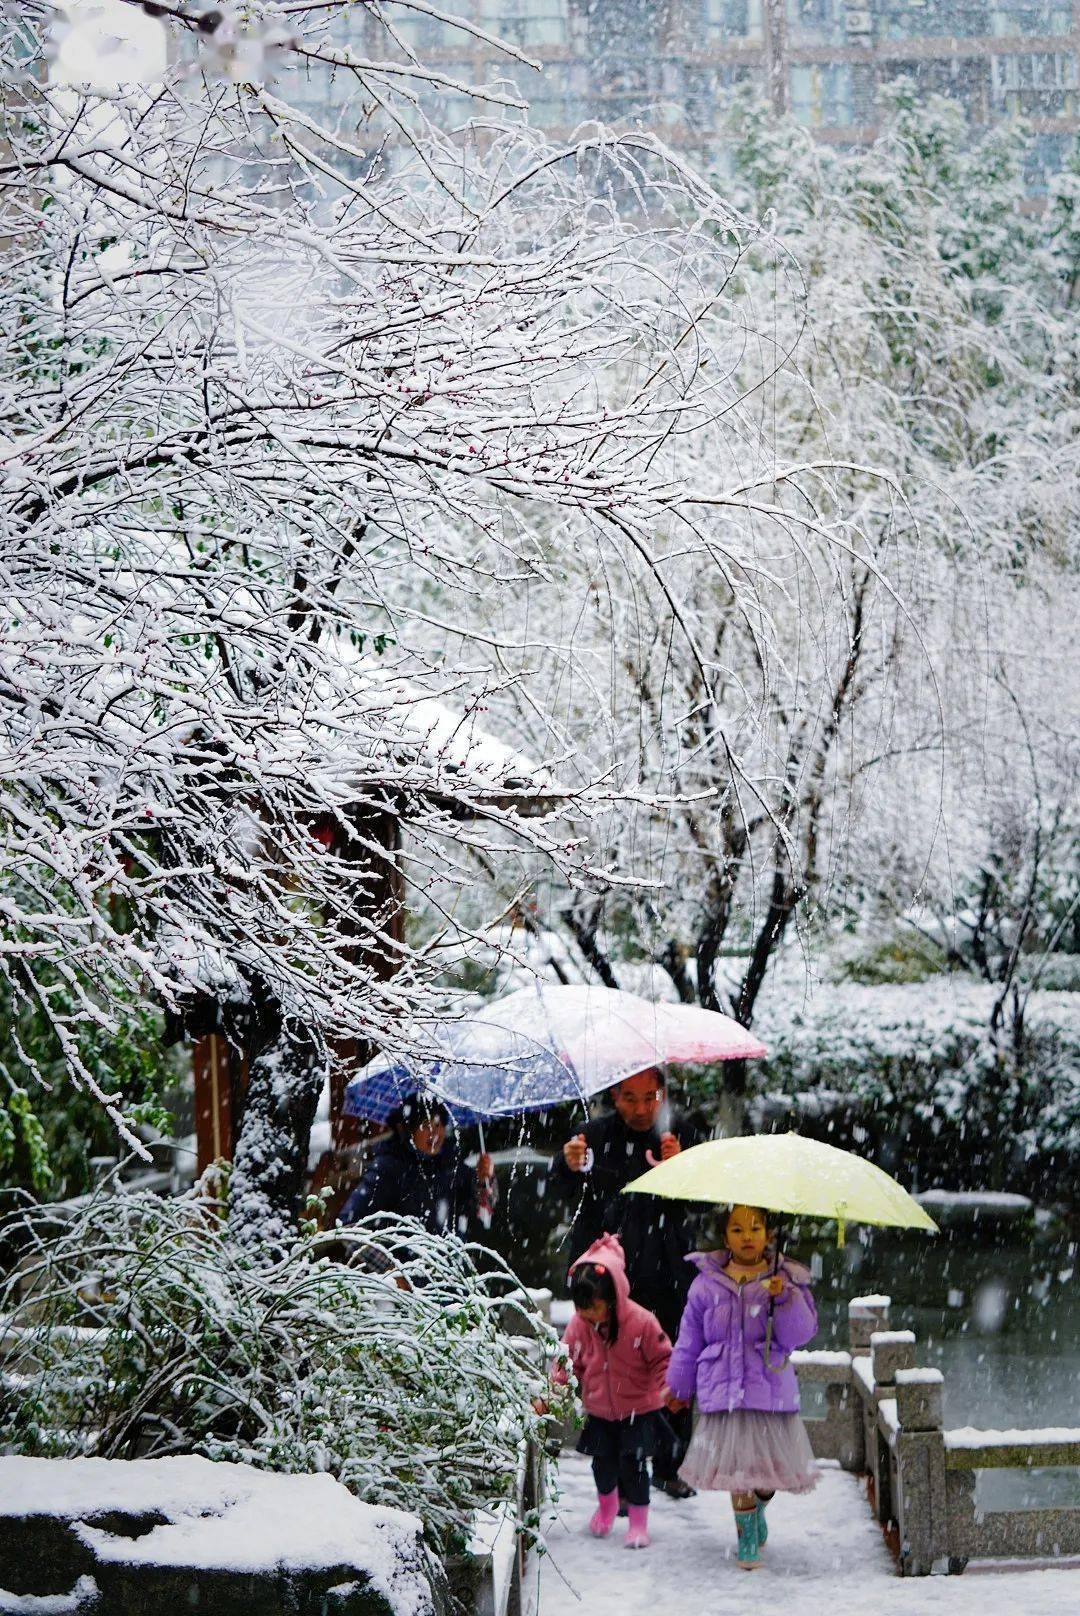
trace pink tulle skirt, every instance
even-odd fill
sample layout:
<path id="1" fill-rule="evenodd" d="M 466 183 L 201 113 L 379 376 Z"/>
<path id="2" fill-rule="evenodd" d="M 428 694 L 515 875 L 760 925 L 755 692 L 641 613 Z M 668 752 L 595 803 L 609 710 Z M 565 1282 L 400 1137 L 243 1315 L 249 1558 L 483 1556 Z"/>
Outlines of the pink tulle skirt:
<path id="1" fill-rule="evenodd" d="M 810 1492 L 820 1478 L 806 1429 L 799 1414 L 736 1410 L 726 1413 L 700 1413 L 685 1459 L 678 1472 L 684 1481 L 698 1490 Z"/>

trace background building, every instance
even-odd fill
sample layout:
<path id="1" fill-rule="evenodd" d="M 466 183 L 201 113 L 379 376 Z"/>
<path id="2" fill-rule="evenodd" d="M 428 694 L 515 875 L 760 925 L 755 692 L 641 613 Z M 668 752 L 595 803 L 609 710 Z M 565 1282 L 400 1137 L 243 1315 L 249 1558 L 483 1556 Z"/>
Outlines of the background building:
<path id="1" fill-rule="evenodd" d="M 445 6 L 517 45 L 543 66 L 539 75 L 523 66 L 515 78 L 531 102 L 533 121 L 554 133 L 566 133 L 592 117 L 614 124 L 647 122 L 683 148 L 708 149 L 725 92 L 742 83 L 757 84 L 779 110 L 788 110 L 826 142 L 861 143 L 874 136 L 881 87 L 898 76 L 914 76 L 925 89 L 955 98 L 976 126 L 1023 115 L 1035 130 L 1031 183 L 1038 190 L 1042 175 L 1058 167 L 1080 128 L 1077 112 L 1077 64 L 1080 57 L 1080 0 L 458 0 Z M 403 39 L 429 62 L 433 59 L 472 82 L 508 73 L 492 48 L 430 17 L 401 12 L 394 19 Z"/>

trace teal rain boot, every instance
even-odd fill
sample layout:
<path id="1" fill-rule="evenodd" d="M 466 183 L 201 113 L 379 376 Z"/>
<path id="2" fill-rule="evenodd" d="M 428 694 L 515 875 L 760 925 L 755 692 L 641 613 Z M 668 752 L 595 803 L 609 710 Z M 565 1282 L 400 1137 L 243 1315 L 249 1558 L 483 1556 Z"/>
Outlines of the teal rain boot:
<path id="1" fill-rule="evenodd" d="M 758 1497 L 755 1511 L 757 1519 L 757 1540 L 759 1552 L 764 1548 L 768 1538 L 768 1530 L 765 1513 L 767 1501 Z"/>
<path id="2" fill-rule="evenodd" d="M 738 1563 L 741 1569 L 750 1570 L 754 1569 L 759 1565 L 758 1510 L 755 1506 L 752 1510 L 735 1512 L 735 1520 L 738 1536 Z"/>

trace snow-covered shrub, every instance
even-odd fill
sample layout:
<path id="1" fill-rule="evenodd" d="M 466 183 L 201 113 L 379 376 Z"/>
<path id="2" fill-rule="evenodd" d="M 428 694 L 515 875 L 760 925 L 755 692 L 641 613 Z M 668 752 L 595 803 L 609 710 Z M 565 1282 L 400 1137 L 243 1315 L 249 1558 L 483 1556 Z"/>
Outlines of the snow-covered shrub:
<path id="1" fill-rule="evenodd" d="M 431 1543 L 443 1549 L 459 1541 L 473 1510 L 489 1506 L 511 1488 L 520 1440 L 539 1424 L 530 1400 L 547 1389 L 546 1357 L 557 1345 L 509 1270 L 491 1253 L 427 1234 L 414 1220 L 378 1217 L 341 1235 L 354 1260 L 348 1265 L 325 1256 L 325 1236 L 302 1235 L 277 1265 L 255 1262 L 227 1235 L 214 1210 L 194 1197 L 163 1201 L 146 1193 L 97 1194 L 62 1228 L 47 1208 L 10 1217 L 6 1233 L 22 1247 L 22 1259 L 0 1298 L 14 1341 L 5 1364 L 0 1446 L 24 1455 L 128 1457 L 191 1453 L 287 1472 L 330 1472 L 364 1501 L 410 1509 L 423 1519 Z M 508 1333 L 508 1315 L 516 1315 L 525 1335 Z"/>
<path id="2" fill-rule="evenodd" d="M 67 1080 L 65 1051 L 54 1025 L 55 1018 L 74 1017 L 80 1008 L 78 994 L 61 974 L 45 971 L 46 1005 L 32 996 L 13 992 L 9 981 L 0 974 L 0 1189 L 21 1188 L 59 1200 L 88 1191 L 93 1181 L 92 1157 L 116 1155 L 117 1135 L 114 1123 L 96 1099 Z M 110 1026 L 88 1019 L 82 1035 L 83 1057 L 103 1091 L 117 1095 L 133 1130 L 146 1123 L 168 1134 L 172 1120 L 166 1103 L 179 1092 L 183 1081 L 175 1051 L 163 1048 L 161 1018 L 145 1001 L 116 993 L 117 1014 Z"/>
<path id="3" fill-rule="evenodd" d="M 754 1024 L 771 1052 L 754 1074 L 760 1095 L 786 1095 L 804 1121 L 855 1107 L 870 1131 L 908 1137 L 911 1165 L 926 1183 L 947 1164 L 951 1175 L 999 1176 L 1016 1183 L 1039 1175 L 1050 1160 L 1080 1156 L 1080 995 L 1035 991 L 1028 1004 L 1022 1059 L 1000 1062 L 988 1034 L 994 987 L 957 975 L 942 975 L 924 982 L 870 986 L 846 982 L 820 985 L 811 1000 L 787 982 L 787 991 L 771 990 Z M 935 1163 L 934 1139 L 942 1141 L 941 1162 Z"/>

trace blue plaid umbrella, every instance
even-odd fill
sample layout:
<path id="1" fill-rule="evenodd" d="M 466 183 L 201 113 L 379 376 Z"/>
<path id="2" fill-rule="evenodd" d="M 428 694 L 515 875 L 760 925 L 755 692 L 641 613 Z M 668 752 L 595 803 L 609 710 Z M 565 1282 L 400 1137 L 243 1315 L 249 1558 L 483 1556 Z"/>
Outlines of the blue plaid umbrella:
<path id="1" fill-rule="evenodd" d="M 367 1065 L 346 1087 L 344 1111 L 381 1124 L 407 1096 L 429 1094 L 443 1102 L 458 1125 L 478 1123 L 583 1097 L 582 1088 L 569 1058 L 552 1047 L 548 1037 L 537 1037 L 537 1027 L 523 1031 L 501 1013 L 506 1000 L 473 1016 L 435 1025 L 428 1034 L 432 1055 L 418 1058 L 380 1056 Z"/>
<path id="2" fill-rule="evenodd" d="M 380 1125 L 385 1125 L 391 1114 L 407 1099 L 415 1095 L 429 1096 L 445 1105 L 457 1127 L 467 1126 L 486 1121 L 488 1115 L 449 1101 L 432 1087 L 428 1079 L 430 1068 L 422 1064 L 417 1072 L 405 1062 L 393 1062 L 380 1055 L 366 1066 L 346 1087 L 343 1108 L 344 1114 L 358 1117 Z"/>

